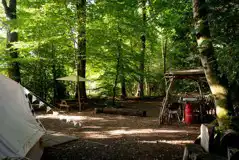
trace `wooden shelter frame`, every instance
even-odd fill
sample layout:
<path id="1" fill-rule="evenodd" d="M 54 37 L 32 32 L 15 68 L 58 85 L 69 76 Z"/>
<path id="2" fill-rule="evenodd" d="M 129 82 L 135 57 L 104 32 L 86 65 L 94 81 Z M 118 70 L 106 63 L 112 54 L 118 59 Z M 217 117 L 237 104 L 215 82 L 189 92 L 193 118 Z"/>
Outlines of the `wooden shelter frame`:
<path id="1" fill-rule="evenodd" d="M 173 84 L 176 79 L 191 79 L 196 81 L 198 85 L 199 93 L 201 97 L 203 96 L 201 84 L 201 82 L 206 82 L 205 74 L 203 69 L 200 68 L 198 69 L 183 70 L 175 71 L 166 72 L 164 78 L 165 76 L 166 84 L 166 94 L 164 100 L 162 104 L 162 108 L 160 113 L 159 111 L 159 123 L 160 125 L 163 121 L 163 116 L 165 112 L 165 109 L 169 103 L 169 94 L 173 87 Z M 200 109 L 201 111 L 201 106 Z"/>

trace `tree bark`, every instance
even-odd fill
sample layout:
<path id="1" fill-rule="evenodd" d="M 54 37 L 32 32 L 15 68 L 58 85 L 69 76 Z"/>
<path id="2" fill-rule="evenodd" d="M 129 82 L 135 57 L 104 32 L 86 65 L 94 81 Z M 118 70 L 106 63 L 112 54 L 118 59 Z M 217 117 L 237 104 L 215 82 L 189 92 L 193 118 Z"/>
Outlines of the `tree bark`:
<path id="1" fill-rule="evenodd" d="M 229 125 L 229 116 L 233 113 L 232 106 L 230 102 L 230 97 L 228 89 L 228 81 L 226 77 L 224 76 L 221 78 L 219 77 L 220 73 L 218 69 L 218 66 L 217 61 L 214 55 L 214 51 L 211 39 L 208 22 L 207 13 L 207 9 L 206 5 L 205 0 L 193 0 L 193 15 L 195 22 L 195 28 L 198 47 L 198 48 L 200 55 L 201 62 L 204 69 L 205 75 L 211 91 L 214 97 L 214 99 L 216 107 L 217 119 L 220 127 L 228 127 Z"/>
<path id="2" fill-rule="evenodd" d="M 118 41 L 117 48 L 118 48 L 117 57 L 116 72 L 115 81 L 113 89 L 113 106 L 115 106 L 115 103 L 116 91 L 118 80 L 119 74 L 120 70 L 119 72 L 120 68 L 120 65 L 121 61 L 120 63 L 121 55 L 121 46 L 119 42 Z"/>
<path id="3" fill-rule="evenodd" d="M 167 46 L 167 39 L 166 37 L 164 42 L 162 39 L 162 53 L 163 61 L 163 65 L 164 73 L 166 73 L 167 68 L 166 64 L 166 60 Z"/>
<path id="4" fill-rule="evenodd" d="M 126 83 L 124 69 L 124 65 L 122 61 L 122 50 L 121 46 L 122 40 L 123 39 L 119 38 L 118 47 L 118 51 L 120 58 L 119 56 L 120 60 L 120 70 L 119 68 L 120 72 L 121 88 L 121 98 L 124 99 L 127 97 L 126 87 Z M 118 21 L 118 30 L 119 34 L 123 33 L 121 31 L 121 29 Z"/>
<path id="5" fill-rule="evenodd" d="M 18 33 L 10 30 L 13 28 L 9 27 L 7 33 L 7 51 L 11 58 L 11 62 L 9 62 L 8 67 L 8 73 L 9 77 L 17 82 L 21 82 L 20 70 L 19 63 L 14 60 L 18 58 L 18 52 L 16 48 L 14 48 L 12 43 L 17 42 L 18 40 Z M 4 8 L 6 16 L 9 21 L 17 19 L 16 8 L 16 4 L 17 6 L 16 0 L 10 0 L 8 6 L 6 0 L 2 0 L 2 4 Z"/>
<path id="6" fill-rule="evenodd" d="M 167 36 L 165 39 L 165 42 L 162 38 L 162 53 L 163 61 L 163 65 L 164 75 L 166 73 L 167 69 L 167 63 L 166 59 L 167 53 Z M 164 94 L 166 94 L 167 88 L 167 81 L 165 78 L 165 85 L 164 83 L 165 87 L 165 91 Z"/>
<path id="7" fill-rule="evenodd" d="M 52 56 L 52 61 L 53 59 L 52 64 L 52 74 L 53 78 L 52 76 L 53 80 L 53 103 L 54 107 L 56 105 L 57 95 L 57 84 L 56 77 L 57 79 L 56 71 L 56 67 L 55 52 L 54 45 L 52 42 L 51 46 Z"/>
<path id="8" fill-rule="evenodd" d="M 56 74 L 56 67 L 55 62 L 53 62 L 52 67 L 53 82 L 53 105 L 57 104 L 56 103 L 57 95 L 57 89 Z"/>
<path id="9" fill-rule="evenodd" d="M 140 68 L 141 74 L 139 80 L 139 89 L 138 93 L 141 98 L 144 96 L 144 74 L 145 62 L 145 58 L 146 42 L 146 32 L 145 34 L 146 26 L 146 0 L 142 0 L 142 18 L 143 26 L 143 30 L 141 38 L 142 47 L 141 50 L 141 54 L 140 65 L 139 70 Z"/>
<path id="10" fill-rule="evenodd" d="M 77 69 L 78 75 L 85 78 L 86 74 L 86 0 L 79 0 L 77 3 L 76 7 L 77 7 L 78 29 L 78 44 L 77 42 L 78 48 L 78 65 Z M 87 98 L 86 91 L 86 87 L 85 82 L 79 82 L 79 87 L 80 97 L 85 99 Z"/>
<path id="11" fill-rule="evenodd" d="M 124 99 L 127 97 L 126 86 L 124 73 L 122 73 L 123 71 L 121 71 L 121 75 L 120 74 L 121 78 L 121 98 Z M 122 68 L 120 69 L 122 70 Z"/>

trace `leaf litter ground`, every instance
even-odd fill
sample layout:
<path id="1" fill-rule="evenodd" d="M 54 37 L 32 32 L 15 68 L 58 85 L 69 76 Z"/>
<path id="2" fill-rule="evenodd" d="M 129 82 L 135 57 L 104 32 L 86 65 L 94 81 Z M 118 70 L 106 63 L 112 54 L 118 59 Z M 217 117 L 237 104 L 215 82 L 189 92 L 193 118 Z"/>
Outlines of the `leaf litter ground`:
<path id="1" fill-rule="evenodd" d="M 161 102 L 158 100 L 144 101 L 128 100 L 123 103 L 123 107 L 128 108 L 135 108 L 145 110 L 147 111 L 147 117 L 126 116 L 109 114 L 94 114 L 92 106 L 80 113 L 76 112 L 71 112 L 61 116 L 45 115 L 41 115 L 39 116 L 46 129 L 62 133 L 79 137 L 79 140 L 74 141 L 64 144 L 45 149 L 42 160 L 65 160 L 84 159 L 91 160 L 95 159 L 100 160 L 111 160 L 140 159 L 144 160 L 149 159 L 159 160 L 182 159 L 184 147 L 185 144 L 194 142 L 199 133 L 199 125 L 179 125 L 175 123 L 171 125 L 166 125 L 158 126 L 158 115 Z"/>

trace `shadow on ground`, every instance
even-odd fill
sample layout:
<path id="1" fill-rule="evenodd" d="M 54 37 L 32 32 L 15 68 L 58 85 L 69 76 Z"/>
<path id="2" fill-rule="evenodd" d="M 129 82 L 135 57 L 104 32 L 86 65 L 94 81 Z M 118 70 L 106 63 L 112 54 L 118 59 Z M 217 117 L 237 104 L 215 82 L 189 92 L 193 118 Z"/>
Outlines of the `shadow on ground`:
<path id="1" fill-rule="evenodd" d="M 127 105 L 132 108 L 138 106 L 142 108 L 144 107 L 153 114 L 148 117 L 139 117 L 101 114 L 95 114 L 91 111 L 76 113 L 70 113 L 66 115 L 38 115 L 38 117 L 42 122 L 46 129 L 79 137 L 79 140 L 53 147 L 54 148 L 46 148 L 43 155 L 42 160 L 69 159 L 73 160 L 76 159 L 133 159 L 158 159 L 163 160 L 178 159 L 182 159 L 184 145 L 187 143 L 192 143 L 194 139 L 198 136 L 199 130 L 199 125 L 193 125 L 189 126 L 176 124 L 170 125 L 159 126 L 157 116 L 158 110 L 157 106 L 159 102 L 151 102 L 133 104 L 131 103 Z"/>

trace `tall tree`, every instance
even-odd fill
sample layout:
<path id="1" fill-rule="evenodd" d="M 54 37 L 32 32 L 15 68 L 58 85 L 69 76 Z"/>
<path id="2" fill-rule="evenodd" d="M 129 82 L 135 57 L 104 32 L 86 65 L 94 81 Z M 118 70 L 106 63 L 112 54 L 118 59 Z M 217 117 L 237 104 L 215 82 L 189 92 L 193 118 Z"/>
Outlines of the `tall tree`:
<path id="1" fill-rule="evenodd" d="M 85 78 L 86 74 L 86 0 L 78 0 L 76 6 L 77 12 L 77 16 L 78 22 L 77 20 L 78 32 L 78 36 L 77 40 L 78 45 L 77 52 L 78 60 L 78 64 L 77 69 L 78 75 Z M 85 98 L 87 98 L 86 93 L 86 87 L 85 82 L 79 82 L 79 85 L 80 97 Z"/>
<path id="2" fill-rule="evenodd" d="M 7 51 L 11 58 L 11 60 L 8 65 L 8 73 L 9 77 L 18 82 L 21 82 L 20 71 L 19 64 L 16 60 L 18 57 L 18 53 L 16 48 L 14 48 L 13 43 L 18 41 L 18 33 L 10 26 L 9 25 L 7 32 Z M 17 19 L 17 15 L 16 10 L 17 3 L 16 0 L 10 0 L 8 5 L 6 1 L 7 0 L 2 0 L 2 4 L 4 8 L 6 16 L 9 21 L 13 21 Z"/>
<path id="3" fill-rule="evenodd" d="M 121 51 L 122 53 L 121 49 L 122 51 L 120 43 L 118 41 L 117 47 L 118 51 L 117 52 L 117 59 L 116 70 L 115 81 L 113 89 L 113 106 L 115 106 L 115 103 L 116 91 L 118 80 L 120 70 L 121 58 L 121 53 L 122 55 Z"/>
<path id="4" fill-rule="evenodd" d="M 146 42 L 146 0 L 142 0 L 141 2 L 142 8 L 142 25 L 143 29 L 142 27 L 141 43 L 142 44 L 141 48 L 140 65 L 139 70 L 140 68 L 141 73 L 139 81 L 139 88 L 138 93 L 140 97 L 143 97 L 144 95 L 144 74 L 145 62 L 145 58 Z"/>
<path id="5" fill-rule="evenodd" d="M 213 46 L 212 43 L 209 29 L 208 20 L 207 5 L 204 0 L 193 0 L 193 15 L 195 22 L 195 28 L 198 47 L 199 52 L 202 65 L 203 66 L 207 81 L 210 87 L 210 89 L 214 97 L 214 99 L 216 107 L 217 118 L 219 125 L 220 126 L 224 127 L 228 127 L 229 123 L 229 117 L 232 112 L 232 106 L 230 102 L 230 98 L 228 88 L 228 82 L 226 77 L 224 75 L 222 78 L 218 76 L 221 75 L 218 68 L 218 64 L 216 59 L 215 59 Z"/>
<path id="6" fill-rule="evenodd" d="M 119 23 L 120 22 L 117 22 L 118 36 L 117 45 L 118 52 L 119 62 L 119 72 L 121 73 L 119 73 L 121 85 L 121 98 L 124 99 L 127 97 L 126 88 L 126 83 L 124 71 L 124 63 L 122 61 L 123 57 L 122 56 L 122 38 L 120 37 L 122 33 Z"/>

